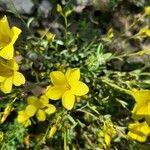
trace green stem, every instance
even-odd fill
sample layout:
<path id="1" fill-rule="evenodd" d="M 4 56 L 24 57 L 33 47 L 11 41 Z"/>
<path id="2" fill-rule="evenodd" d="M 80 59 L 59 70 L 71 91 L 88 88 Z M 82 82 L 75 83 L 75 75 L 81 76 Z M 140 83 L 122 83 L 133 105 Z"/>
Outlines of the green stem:
<path id="1" fill-rule="evenodd" d="M 103 82 L 109 85 L 114 88 L 119 90 L 120 91 L 130 95 L 132 95 L 132 92 L 129 90 L 122 88 L 115 84 L 108 82 L 110 81 L 103 80 Z"/>
<path id="2" fill-rule="evenodd" d="M 65 132 L 67 132 L 65 128 L 64 137 L 64 150 L 67 150 L 67 133 Z"/>
<path id="3" fill-rule="evenodd" d="M 127 31 L 131 29 L 134 25 L 137 25 L 135 24 L 141 20 L 141 19 L 145 17 L 145 14 L 144 14 L 135 21 L 131 24 L 127 30 Z"/>
<path id="4" fill-rule="evenodd" d="M 85 113 L 89 115 L 98 120 L 100 120 L 98 117 L 87 111 L 78 109 L 76 111 Z"/>
<path id="5" fill-rule="evenodd" d="M 124 32 L 119 36 L 121 37 L 125 36 L 126 32 L 129 30 L 134 26 L 143 18 L 147 15 L 144 14 L 140 17 L 129 26 L 125 31 L 125 32 Z"/>

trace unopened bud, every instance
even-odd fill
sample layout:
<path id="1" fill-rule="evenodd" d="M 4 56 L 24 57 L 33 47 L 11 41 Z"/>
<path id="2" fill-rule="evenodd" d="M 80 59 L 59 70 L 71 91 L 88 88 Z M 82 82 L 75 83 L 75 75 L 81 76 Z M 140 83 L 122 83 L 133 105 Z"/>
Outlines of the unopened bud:
<path id="1" fill-rule="evenodd" d="M 53 125 L 50 130 L 49 132 L 49 136 L 50 138 L 53 137 L 54 134 L 56 133 L 57 129 L 56 125 Z"/>

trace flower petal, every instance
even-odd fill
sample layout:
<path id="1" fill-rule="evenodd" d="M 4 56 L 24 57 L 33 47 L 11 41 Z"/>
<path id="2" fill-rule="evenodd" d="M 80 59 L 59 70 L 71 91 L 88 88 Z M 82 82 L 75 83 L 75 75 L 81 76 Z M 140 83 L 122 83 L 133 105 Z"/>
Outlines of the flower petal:
<path id="1" fill-rule="evenodd" d="M 37 110 L 37 108 L 36 107 L 32 105 L 28 105 L 25 110 L 25 113 L 29 116 L 31 117 L 34 116 Z"/>
<path id="2" fill-rule="evenodd" d="M 110 135 L 106 134 L 104 136 L 105 142 L 107 146 L 110 146 L 111 140 L 111 139 Z"/>
<path id="3" fill-rule="evenodd" d="M 6 36 L 6 34 L 9 38 L 10 37 L 12 33 L 11 33 L 9 25 L 8 20 L 6 16 L 5 16 L 1 19 L 0 20 L 0 36 L 1 38 L 0 37 L 0 41 L 2 37 L 1 36 Z"/>
<path id="4" fill-rule="evenodd" d="M 29 104 L 33 104 L 38 102 L 38 98 L 34 96 L 29 96 L 27 99 L 27 103 Z"/>
<path id="5" fill-rule="evenodd" d="M 50 102 L 49 101 L 49 100 L 47 96 L 46 95 L 42 95 L 40 98 L 40 102 L 42 103 L 43 107 Z"/>
<path id="6" fill-rule="evenodd" d="M 66 91 L 65 87 L 61 86 L 54 86 L 52 87 L 48 87 L 48 88 L 45 94 L 47 97 L 53 100 L 59 100 L 65 92 Z"/>
<path id="7" fill-rule="evenodd" d="M 39 109 L 36 114 L 36 116 L 39 122 L 40 121 L 45 121 L 46 119 L 46 115 L 44 111 L 40 109 Z"/>
<path id="8" fill-rule="evenodd" d="M 141 104 L 144 104 L 146 100 L 147 101 L 150 97 L 150 90 L 134 90 L 132 91 L 132 95 L 135 99 L 135 101 Z"/>
<path id="9" fill-rule="evenodd" d="M 0 58 L 0 76 L 7 77 L 13 76 L 13 72 L 18 70 L 19 66 L 18 65 L 14 59 L 8 60 L 7 61 L 3 59 Z"/>
<path id="10" fill-rule="evenodd" d="M 25 83 L 25 79 L 23 75 L 19 72 L 15 71 L 14 74 L 13 79 L 13 83 L 15 86 L 19 86 Z"/>
<path id="11" fill-rule="evenodd" d="M 78 82 L 72 82 L 71 86 L 71 90 L 74 95 L 81 96 L 87 94 L 89 90 L 88 86 L 84 83 L 80 81 L 76 81 Z"/>
<path id="12" fill-rule="evenodd" d="M 2 82 L 6 79 L 4 78 L 6 77 L 0 76 L 0 82 Z"/>
<path id="13" fill-rule="evenodd" d="M 66 91 L 62 97 L 62 104 L 66 109 L 71 110 L 73 108 L 75 101 L 75 97 L 72 93 L 71 91 Z"/>
<path id="14" fill-rule="evenodd" d="M 14 55 L 14 49 L 13 45 L 18 37 L 19 33 L 20 35 L 21 30 L 19 28 L 15 27 L 14 27 L 11 29 L 10 29 L 8 21 L 6 16 L 4 16 L 0 21 L 0 50 L 1 48 L 0 52 L 0 56 L 8 60 L 12 59 Z"/>
<path id="15" fill-rule="evenodd" d="M 5 93 L 10 93 L 12 89 L 12 77 L 8 77 L 10 78 L 5 79 L 5 81 L 1 83 L 1 91 Z"/>
<path id="16" fill-rule="evenodd" d="M 128 132 L 128 138 L 130 138 L 136 140 L 140 142 L 145 142 L 146 140 L 146 136 L 142 135 L 144 134 L 138 135 L 136 133 Z"/>
<path id="17" fill-rule="evenodd" d="M 9 44 L 3 48 L 2 49 L 1 51 L 0 49 L 0 56 L 5 59 L 9 60 L 13 58 L 14 54 L 14 48 L 11 42 L 10 44 Z"/>
<path id="18" fill-rule="evenodd" d="M 48 115 L 52 114 L 56 111 L 56 107 L 54 105 L 50 104 L 48 104 L 46 109 L 44 109 L 45 111 Z"/>
<path id="19" fill-rule="evenodd" d="M 67 79 L 67 80 L 69 83 L 70 85 L 71 83 L 72 82 L 79 81 L 80 77 L 80 69 L 79 68 L 75 68 L 73 69 L 68 69 L 65 75 Z"/>
<path id="20" fill-rule="evenodd" d="M 28 117 L 26 113 L 25 112 L 25 111 L 19 111 L 18 114 L 17 119 L 19 123 L 22 123 L 29 119 L 29 115 Z"/>
<path id="21" fill-rule="evenodd" d="M 66 82 L 67 82 L 64 74 L 60 71 L 54 71 L 50 73 L 50 77 L 53 84 L 54 85 L 59 85 L 66 84 Z"/>
<path id="22" fill-rule="evenodd" d="M 146 106 L 141 106 L 140 108 L 136 110 L 136 115 L 150 115 L 148 111 L 148 106 L 144 105 Z"/>
<path id="23" fill-rule="evenodd" d="M 14 35 L 13 35 L 11 43 L 14 44 L 18 37 L 21 32 L 21 29 L 20 29 L 16 27 L 12 27 L 11 31 L 12 31 Z"/>

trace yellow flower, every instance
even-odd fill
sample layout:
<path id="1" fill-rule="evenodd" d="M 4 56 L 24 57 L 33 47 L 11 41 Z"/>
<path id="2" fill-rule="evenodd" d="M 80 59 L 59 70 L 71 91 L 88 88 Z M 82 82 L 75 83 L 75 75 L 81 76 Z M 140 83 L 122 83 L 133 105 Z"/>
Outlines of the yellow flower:
<path id="1" fill-rule="evenodd" d="M 81 96 L 87 94 L 89 90 L 88 86 L 84 83 L 80 81 L 79 82 L 80 76 L 80 70 L 79 68 L 75 68 L 73 69 L 68 69 L 66 73 L 67 74 L 65 74 L 60 71 L 54 71 L 50 73 L 50 77 L 52 82 L 54 86 L 50 86 L 47 88 L 46 95 L 49 98 L 53 100 L 60 100 L 58 99 L 62 98 L 62 104 L 66 109 L 71 110 L 73 108 L 75 101 L 75 96 Z"/>
<path id="2" fill-rule="evenodd" d="M 49 102 L 48 98 L 44 95 L 42 96 L 39 98 L 38 98 L 34 96 L 29 96 L 27 99 L 28 106 L 26 107 L 25 112 L 29 115 L 27 116 L 34 117 L 32 116 L 36 115 L 36 117 L 38 120 L 39 121 L 45 121 L 46 119 L 46 114 L 50 115 L 51 114 L 55 112 L 56 110 L 55 106 L 51 104 L 49 104 Z"/>
<path id="3" fill-rule="evenodd" d="M 10 93 L 12 89 L 12 85 L 14 84 L 15 86 L 19 86 L 25 83 L 25 79 L 23 75 L 19 72 L 18 71 L 19 68 L 18 65 L 14 59 L 8 60 L 0 59 L 0 88 L 2 92 L 6 93 Z"/>
<path id="4" fill-rule="evenodd" d="M 107 146 L 109 147 L 111 143 L 111 139 L 116 135 L 116 131 L 114 127 L 112 122 L 110 121 L 108 122 L 104 125 L 103 133 L 104 131 L 104 139 Z"/>
<path id="5" fill-rule="evenodd" d="M 150 124 L 150 90 L 139 90 L 139 91 L 137 90 L 133 90 L 132 92 L 132 96 L 133 96 L 136 102 L 136 103 L 132 111 L 133 117 L 136 119 L 140 119 L 145 118 L 148 124 Z"/>
<path id="6" fill-rule="evenodd" d="M 148 29 L 145 31 L 145 35 L 148 37 L 150 37 L 150 29 Z"/>
<path id="7" fill-rule="evenodd" d="M 9 115 L 11 113 L 12 109 L 11 105 L 10 105 L 6 106 L 6 108 L 4 110 L 2 118 L 0 120 L 0 124 L 3 124 Z"/>
<path id="8" fill-rule="evenodd" d="M 146 27 L 141 28 L 139 32 L 136 34 L 140 36 L 144 34 L 145 35 L 148 37 L 150 37 L 150 28 L 149 30 L 148 26 L 144 26 Z"/>
<path id="9" fill-rule="evenodd" d="M 128 130 L 129 128 L 128 137 L 128 138 L 139 141 L 140 142 L 145 142 L 147 138 L 150 134 L 150 128 L 147 124 L 146 122 L 141 122 L 143 123 L 135 122 L 137 123 L 129 124 Z"/>
<path id="10" fill-rule="evenodd" d="M 43 30 L 37 30 L 37 31 L 40 36 L 44 36 L 45 35 L 47 39 L 47 40 L 52 41 L 54 40 L 55 36 L 56 35 L 50 32 L 47 32 Z"/>
<path id="11" fill-rule="evenodd" d="M 30 125 L 31 125 L 30 116 L 23 110 L 24 111 L 20 111 L 18 112 L 17 121 L 22 124 L 26 127 Z"/>
<path id="12" fill-rule="evenodd" d="M 30 136 L 28 135 L 27 134 L 24 138 L 24 143 L 26 147 L 26 149 L 29 149 L 30 145 Z"/>
<path id="13" fill-rule="evenodd" d="M 56 132 L 57 130 L 57 126 L 55 125 L 53 125 L 50 130 L 49 133 L 49 137 L 52 138 Z"/>
<path id="14" fill-rule="evenodd" d="M 112 39 L 114 36 L 113 29 L 111 27 L 107 32 L 107 38 L 111 40 L 112 40 Z"/>
<path id="15" fill-rule="evenodd" d="M 3 140 L 4 138 L 4 134 L 1 130 L 0 132 L 0 144 Z"/>
<path id="16" fill-rule="evenodd" d="M 6 16 L 4 16 L 0 21 L 0 56 L 4 58 L 5 59 L 9 60 L 13 58 L 14 52 L 14 48 L 13 46 L 18 37 L 21 32 L 21 30 L 19 28 L 15 27 L 10 28 L 9 25 L 8 21 Z"/>
<path id="17" fill-rule="evenodd" d="M 146 6 L 148 7 L 145 7 L 145 13 L 146 15 L 150 15 L 150 6 Z"/>
<path id="18" fill-rule="evenodd" d="M 61 13 L 62 11 L 62 6 L 59 4 L 57 4 L 57 12 Z"/>

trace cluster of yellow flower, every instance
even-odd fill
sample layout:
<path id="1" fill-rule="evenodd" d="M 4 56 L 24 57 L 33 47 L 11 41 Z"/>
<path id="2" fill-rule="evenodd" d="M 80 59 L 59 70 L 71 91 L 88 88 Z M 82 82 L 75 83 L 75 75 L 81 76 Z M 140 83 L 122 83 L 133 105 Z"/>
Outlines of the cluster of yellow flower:
<path id="1" fill-rule="evenodd" d="M 30 118 L 34 116 L 35 114 L 38 121 L 45 121 L 46 119 L 46 114 L 50 115 L 50 114 L 54 113 L 56 109 L 54 105 L 50 104 L 49 103 L 49 99 L 44 95 L 43 95 L 39 98 L 38 98 L 34 96 L 30 96 L 27 98 L 27 102 L 28 104 L 25 109 L 26 110 L 19 111 L 18 114 L 18 119 L 17 117 L 18 122 L 24 124 L 25 128 L 26 127 L 31 124 Z"/>
<path id="2" fill-rule="evenodd" d="M 27 99 L 27 105 L 25 109 L 26 110 L 19 111 L 18 114 L 17 121 L 27 126 L 31 124 L 31 120 L 30 122 L 31 117 L 36 116 L 37 120 L 40 121 L 45 121 L 46 119 L 46 114 L 50 115 L 51 114 L 55 112 L 56 110 L 55 106 L 51 104 L 49 104 L 49 99 L 54 100 L 58 100 L 62 98 L 62 104 L 67 110 L 71 110 L 73 108 L 75 101 L 75 96 L 81 96 L 87 94 L 89 90 L 88 86 L 79 80 L 80 78 L 80 70 L 79 68 L 76 68 L 72 69 L 68 69 L 65 75 L 62 71 L 54 71 L 50 73 L 51 83 L 52 81 L 53 86 L 48 86 L 44 94 L 39 98 L 38 98 L 34 96 L 29 96 Z M 12 90 L 12 85 L 19 86 L 25 83 L 25 79 L 23 75 L 19 72 L 18 73 L 19 67 L 14 57 L 14 44 L 18 37 L 21 32 L 20 28 L 14 27 L 10 28 L 6 15 L 0 21 L 0 75 L 0 88 L 2 92 L 6 93 L 10 93 Z"/>
<path id="3" fill-rule="evenodd" d="M 101 130 L 98 134 L 98 137 L 101 139 L 98 139 L 100 143 L 100 145 L 99 143 L 100 148 L 105 148 L 106 150 L 109 146 L 110 147 L 112 139 L 117 135 L 117 131 L 112 121 L 108 119 L 109 120 L 106 120 L 102 128 L 102 132 Z M 102 137 L 103 140 L 101 140 Z"/>
<path id="4" fill-rule="evenodd" d="M 132 139 L 136 140 L 140 142 L 144 142 L 146 141 L 148 136 L 150 136 L 150 90 L 132 90 L 132 95 L 136 102 L 132 111 L 132 115 L 135 121 L 135 123 L 129 125 L 129 128 L 128 137 Z M 144 122 L 138 122 L 142 119 L 146 119 L 145 120 Z"/>
<path id="5" fill-rule="evenodd" d="M 0 21 L 0 88 L 2 92 L 6 93 L 10 93 L 12 89 L 12 85 L 19 86 L 25 83 L 25 79 L 23 75 L 19 72 L 18 73 L 19 67 L 15 59 L 14 58 L 14 44 L 18 37 L 21 32 L 21 31 L 19 28 L 15 27 L 10 28 L 8 21 L 6 16 L 4 16 Z"/>
<path id="6" fill-rule="evenodd" d="M 89 90 L 88 86 L 84 83 L 80 81 L 79 82 L 80 76 L 80 69 L 78 68 L 74 68 L 72 69 L 68 69 L 65 75 L 62 71 L 54 71 L 50 73 L 50 75 L 51 81 L 54 86 L 48 86 L 44 94 L 39 98 L 38 98 L 34 96 L 30 96 L 27 98 L 27 102 L 28 104 L 25 109 L 25 110 L 19 112 L 17 120 L 21 123 L 27 126 L 31 124 L 30 118 L 36 115 L 37 120 L 40 121 L 45 121 L 46 119 L 46 114 L 50 115 L 51 114 L 55 112 L 56 110 L 55 106 L 51 104 L 49 104 L 49 99 L 54 100 L 58 100 L 62 98 L 62 104 L 67 110 L 71 110 L 73 108 L 75 101 L 75 96 L 81 96 L 87 94 Z"/>

